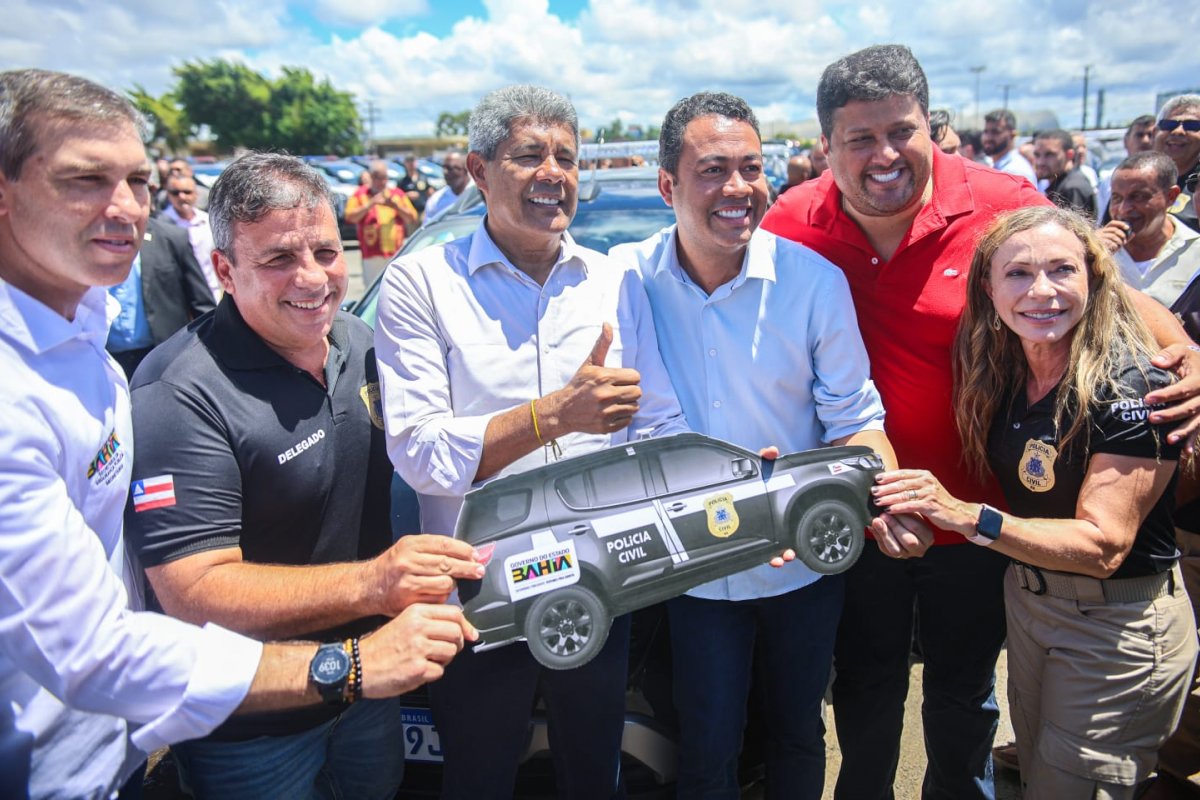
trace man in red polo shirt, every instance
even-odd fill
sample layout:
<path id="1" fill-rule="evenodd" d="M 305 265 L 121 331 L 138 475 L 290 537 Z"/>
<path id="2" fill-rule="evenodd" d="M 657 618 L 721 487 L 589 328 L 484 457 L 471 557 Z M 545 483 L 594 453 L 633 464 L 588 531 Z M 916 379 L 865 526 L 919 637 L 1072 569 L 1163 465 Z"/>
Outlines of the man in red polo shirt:
<path id="1" fill-rule="evenodd" d="M 827 67 L 818 86 L 817 109 L 830 171 L 780 197 L 763 221 L 765 230 L 804 243 L 840 267 L 848 279 L 875 381 L 887 412 L 885 427 L 902 467 L 931 469 L 953 494 L 1002 503 L 995 483 L 980 486 L 962 467 L 952 405 L 951 346 L 965 298 L 966 275 L 978 237 L 1000 211 L 1049 202 L 1024 179 L 941 153 L 932 143 L 928 121 L 928 88 L 924 72 L 907 47 L 887 45 L 860 50 Z M 909 534 L 868 549 L 849 574 L 835 657 L 834 712 L 843 760 L 835 795 L 840 800 L 890 799 L 897 765 L 915 617 L 919 613 L 919 642 L 925 662 L 923 720 L 928 761 L 923 796 L 953 800 L 994 797 L 990 750 L 998 718 L 994 692 L 994 665 L 1006 635 L 1002 591 L 1003 558 L 958 536 L 915 527 Z M 1171 319 L 1146 319 L 1162 344 L 1186 339 Z M 1138 297 L 1143 314 L 1154 303 Z"/>

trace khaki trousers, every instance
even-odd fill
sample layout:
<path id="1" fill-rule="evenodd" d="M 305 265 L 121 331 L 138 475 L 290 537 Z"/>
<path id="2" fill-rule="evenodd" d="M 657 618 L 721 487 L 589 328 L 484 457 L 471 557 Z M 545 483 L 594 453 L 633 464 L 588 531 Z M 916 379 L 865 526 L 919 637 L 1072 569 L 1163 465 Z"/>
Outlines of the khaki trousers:
<path id="1" fill-rule="evenodd" d="M 1008 635 L 1009 701 L 1018 749 L 1025 800 L 1125 800 L 1133 798 L 1138 783 L 1150 775 L 1157 761 L 1157 752 L 1176 724 L 1191 682 L 1197 650 L 1196 626 L 1177 566 L 1170 593 L 1157 599 L 1131 602 L 1105 602 L 1101 596 L 1087 601 L 1036 594 L 1022 587 L 1014 564 L 1004 577 Z"/>
<path id="2" fill-rule="evenodd" d="M 1159 751 L 1159 771 L 1167 773 L 1180 780 L 1200 787 L 1200 666 L 1194 671 L 1192 685 L 1177 728 Z M 1190 599 L 1193 612 L 1200 620 L 1200 535 L 1176 529 L 1177 542 L 1182 555 L 1180 562 L 1184 585 Z"/>

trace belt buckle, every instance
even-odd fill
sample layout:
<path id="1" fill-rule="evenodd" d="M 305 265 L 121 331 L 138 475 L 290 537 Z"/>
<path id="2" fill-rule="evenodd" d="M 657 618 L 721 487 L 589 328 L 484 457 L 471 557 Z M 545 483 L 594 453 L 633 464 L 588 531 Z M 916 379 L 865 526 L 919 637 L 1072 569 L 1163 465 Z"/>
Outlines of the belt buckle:
<path id="1" fill-rule="evenodd" d="M 1037 596 L 1045 595 L 1047 591 L 1047 585 L 1044 577 L 1039 569 L 1027 564 L 1021 563 L 1023 573 L 1026 577 L 1023 587 L 1025 590 Z M 1031 587 L 1028 575 L 1032 574 L 1037 580 L 1037 588 Z"/>

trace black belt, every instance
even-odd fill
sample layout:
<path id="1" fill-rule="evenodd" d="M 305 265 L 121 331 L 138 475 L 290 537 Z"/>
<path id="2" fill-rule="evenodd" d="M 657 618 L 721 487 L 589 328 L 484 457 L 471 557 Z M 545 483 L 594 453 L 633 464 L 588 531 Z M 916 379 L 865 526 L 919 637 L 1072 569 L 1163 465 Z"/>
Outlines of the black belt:
<path id="1" fill-rule="evenodd" d="M 1076 574 L 1042 569 L 1019 562 L 1012 562 L 1018 582 L 1022 588 L 1036 595 L 1046 595 L 1062 599 L 1118 603 L 1148 601 L 1172 595 L 1176 585 L 1181 585 L 1181 581 L 1176 578 L 1177 565 L 1164 572 L 1148 576 L 1120 579 L 1098 579 Z"/>

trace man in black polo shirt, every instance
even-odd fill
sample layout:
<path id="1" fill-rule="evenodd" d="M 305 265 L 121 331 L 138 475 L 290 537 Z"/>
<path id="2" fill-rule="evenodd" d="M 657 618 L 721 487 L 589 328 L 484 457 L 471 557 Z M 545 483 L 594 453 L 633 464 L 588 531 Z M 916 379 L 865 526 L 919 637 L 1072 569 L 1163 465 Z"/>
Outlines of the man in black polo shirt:
<path id="1" fill-rule="evenodd" d="M 371 329 L 338 308 L 346 290 L 346 270 L 334 213 L 323 177 L 294 157 L 253 153 L 228 167 L 209 197 L 218 276 L 226 293 L 218 308 L 164 343 L 145 360 L 131 389 L 136 453 L 126 529 L 160 605 L 169 614 L 195 622 L 212 621 L 258 639 L 296 638 L 341 643 L 352 653 L 356 638 L 415 602 L 444 602 L 456 577 L 479 577 L 483 570 L 469 546 L 443 536 L 413 536 L 391 545 L 388 502 L 392 468 L 385 448 Z M 180 768 L 197 797 L 240 798 L 330 796 L 392 798 L 404 772 L 399 701 L 354 701 L 354 669 L 331 689 L 325 706 L 288 713 L 239 717 L 205 738 L 175 747 Z"/>

